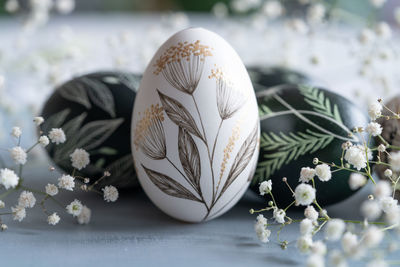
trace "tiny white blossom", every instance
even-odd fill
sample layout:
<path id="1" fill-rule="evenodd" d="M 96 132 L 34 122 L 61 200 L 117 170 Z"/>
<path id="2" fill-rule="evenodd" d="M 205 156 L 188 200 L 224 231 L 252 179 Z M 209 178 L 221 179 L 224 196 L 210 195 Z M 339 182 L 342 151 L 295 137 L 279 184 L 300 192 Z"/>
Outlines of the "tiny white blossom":
<path id="1" fill-rule="evenodd" d="M 18 206 L 26 208 L 33 208 L 36 202 L 36 198 L 34 196 L 32 192 L 26 191 L 22 191 L 20 195 L 18 201 Z"/>
<path id="2" fill-rule="evenodd" d="M 8 229 L 8 226 L 6 224 L 2 223 L 0 226 L 1 231 L 4 231 Z"/>
<path id="3" fill-rule="evenodd" d="M 392 170 L 396 172 L 400 172 L 400 151 L 396 151 L 398 152 L 394 152 L 390 153 L 389 162 L 389 163 L 391 166 Z"/>
<path id="4" fill-rule="evenodd" d="M 20 127 L 13 127 L 11 133 L 12 136 L 16 138 L 19 138 L 21 136 L 22 132 Z"/>
<path id="5" fill-rule="evenodd" d="M 300 205 L 307 206 L 311 204 L 314 201 L 315 197 L 316 191 L 311 185 L 305 184 L 300 184 L 296 187 L 295 191 L 295 195 L 296 205 Z"/>
<path id="6" fill-rule="evenodd" d="M 57 144 L 64 143 L 66 141 L 66 137 L 64 131 L 60 128 L 54 128 L 49 132 L 48 137 L 50 138 L 51 142 Z"/>
<path id="7" fill-rule="evenodd" d="M 389 25 L 385 22 L 380 22 L 376 25 L 375 30 L 376 34 L 384 40 L 386 40 L 390 39 L 392 35 L 392 31 Z"/>
<path id="8" fill-rule="evenodd" d="M 78 148 L 74 150 L 74 151 L 70 156 L 72 164 L 73 167 L 79 170 L 83 169 L 84 168 L 90 163 L 89 154 L 88 152 L 87 152 L 83 149 Z"/>
<path id="9" fill-rule="evenodd" d="M 261 10 L 262 10 L 263 14 L 265 14 L 267 18 L 272 19 L 274 19 L 282 15 L 284 11 L 284 9 L 282 5 L 279 1 L 274 0 L 270 0 L 265 2 L 264 3 Z"/>
<path id="10" fill-rule="evenodd" d="M 47 136 L 40 136 L 38 140 L 39 144 L 43 147 L 45 147 L 49 144 L 49 140 Z"/>
<path id="11" fill-rule="evenodd" d="M 378 102 L 376 101 L 371 103 L 368 108 L 368 113 L 372 120 L 375 120 L 382 115 L 382 109 L 383 109 L 382 105 Z"/>
<path id="12" fill-rule="evenodd" d="M 382 144 L 380 144 L 377 149 L 379 152 L 385 152 L 386 150 L 386 146 Z"/>
<path id="13" fill-rule="evenodd" d="M 306 267 L 325 267 L 325 262 L 324 257 L 318 254 L 311 254 L 307 259 L 306 263 Z"/>
<path id="14" fill-rule="evenodd" d="M 383 6 L 385 4 L 386 0 L 370 0 L 371 5 L 372 5 L 377 8 L 379 8 Z"/>
<path id="15" fill-rule="evenodd" d="M 317 212 L 313 206 L 307 206 L 307 207 L 304 211 L 304 216 L 312 221 L 317 221 L 318 217 L 319 217 L 319 213 Z"/>
<path id="16" fill-rule="evenodd" d="M 382 132 L 382 128 L 380 124 L 376 122 L 370 122 L 366 127 L 366 129 L 365 127 L 366 132 L 375 137 L 376 136 L 380 135 Z"/>
<path id="17" fill-rule="evenodd" d="M 110 185 L 111 186 L 106 186 L 102 189 L 103 193 L 104 200 L 107 202 L 115 202 L 118 198 L 119 194 L 117 189 L 115 187 Z"/>
<path id="18" fill-rule="evenodd" d="M 290 20 L 287 25 L 291 29 L 295 32 L 301 34 L 306 34 L 308 31 L 309 30 L 307 24 L 301 19 L 296 18 L 291 20 Z"/>
<path id="19" fill-rule="evenodd" d="M 364 245 L 369 248 L 375 247 L 380 244 L 384 236 L 384 232 L 383 232 L 378 228 L 375 226 L 370 226 L 366 231 L 363 236 L 361 241 L 363 245 Z"/>
<path id="20" fill-rule="evenodd" d="M 58 12 L 62 14 L 68 14 L 72 12 L 75 8 L 75 0 L 57 0 L 55 3 L 55 7 Z"/>
<path id="21" fill-rule="evenodd" d="M 270 180 L 266 181 L 264 181 L 260 184 L 259 189 L 260 195 L 262 196 L 266 194 L 269 194 L 271 192 L 272 188 L 272 181 Z"/>
<path id="22" fill-rule="evenodd" d="M 384 175 L 389 178 L 392 177 L 393 173 L 391 169 L 387 169 L 384 171 Z"/>
<path id="23" fill-rule="evenodd" d="M 390 265 L 388 263 L 381 259 L 374 259 L 370 261 L 366 266 L 367 267 L 389 267 Z"/>
<path id="24" fill-rule="evenodd" d="M 54 196 L 58 194 L 58 187 L 56 185 L 52 184 L 47 184 L 45 187 L 46 194 L 51 195 L 49 196 Z"/>
<path id="25" fill-rule="evenodd" d="M 367 181 L 367 179 L 364 175 L 357 173 L 353 173 L 350 175 L 349 182 L 349 186 L 351 190 L 356 190 L 365 185 Z"/>
<path id="26" fill-rule="evenodd" d="M 26 216 L 26 212 L 25 208 L 17 205 L 16 207 L 11 207 L 12 214 L 13 216 L 13 220 L 15 220 L 21 222 Z"/>
<path id="27" fill-rule="evenodd" d="M 382 181 L 377 182 L 373 189 L 373 194 L 379 199 L 384 197 L 389 196 L 391 195 L 392 191 L 390 184 L 388 181 L 384 181 L 380 180 Z"/>
<path id="28" fill-rule="evenodd" d="M 6 168 L 0 170 L 0 182 L 5 188 L 7 190 L 11 188 L 15 188 L 18 184 L 19 180 L 19 178 L 15 173 L 13 170 L 10 170 Z"/>
<path id="29" fill-rule="evenodd" d="M 332 250 L 329 255 L 329 261 L 332 266 L 339 267 L 347 267 L 346 257 L 340 251 L 335 249 L 336 250 Z"/>
<path id="30" fill-rule="evenodd" d="M 73 191 L 73 190 L 75 186 L 74 178 L 72 176 L 68 175 L 61 175 L 63 176 L 58 179 L 58 186 L 63 189 L 71 191 Z"/>
<path id="31" fill-rule="evenodd" d="M 322 21 L 325 15 L 326 11 L 326 10 L 323 4 L 319 3 L 317 3 L 310 6 L 307 11 L 307 17 L 308 21 L 314 23 L 318 23 Z"/>
<path id="32" fill-rule="evenodd" d="M 332 241 L 336 241 L 340 239 L 345 229 L 345 224 L 343 220 L 339 219 L 330 219 L 326 225 L 325 230 L 325 235 L 326 239 Z"/>
<path id="33" fill-rule="evenodd" d="M 297 246 L 298 250 L 302 253 L 308 253 L 310 250 L 313 244 L 313 242 L 311 236 L 312 235 L 304 235 L 300 237 L 297 242 Z"/>
<path id="34" fill-rule="evenodd" d="M 392 197 L 390 196 L 387 196 L 380 198 L 379 203 L 382 210 L 386 213 L 390 212 L 393 209 L 397 206 L 398 200 L 396 200 Z"/>
<path id="35" fill-rule="evenodd" d="M 4 7 L 6 11 L 10 13 L 14 13 L 18 11 L 20 7 L 19 4 L 18 0 L 7 0 Z"/>
<path id="36" fill-rule="evenodd" d="M 27 159 L 27 154 L 24 149 L 19 146 L 17 146 L 10 149 L 11 158 L 13 159 L 16 164 L 20 164 L 23 165 L 26 163 Z"/>
<path id="37" fill-rule="evenodd" d="M 282 209 L 276 209 L 278 208 L 274 209 L 273 213 L 273 217 L 277 223 L 283 224 L 285 222 L 285 218 L 286 214 L 284 210 Z"/>
<path id="38" fill-rule="evenodd" d="M 299 182 L 307 183 L 308 182 L 313 178 L 314 178 L 315 174 L 315 169 L 307 167 L 303 167 L 301 170 L 300 175 Z"/>
<path id="39" fill-rule="evenodd" d="M 369 43 L 373 41 L 375 39 L 375 35 L 373 31 L 372 30 L 368 28 L 364 28 L 360 33 L 358 37 L 359 42 L 364 45 Z"/>
<path id="40" fill-rule="evenodd" d="M 216 2 L 212 8 L 212 11 L 214 15 L 218 18 L 224 18 L 228 15 L 229 11 L 227 5 L 223 2 Z"/>
<path id="41" fill-rule="evenodd" d="M 346 232 L 343 236 L 341 240 L 342 247 L 344 252 L 348 255 L 350 255 L 354 254 L 357 250 L 359 244 L 358 241 L 357 235 L 353 234 L 350 232 Z"/>
<path id="42" fill-rule="evenodd" d="M 47 220 L 49 225 L 55 225 L 59 223 L 60 219 L 60 218 L 55 211 L 54 213 L 53 213 L 49 216 L 48 216 Z"/>
<path id="43" fill-rule="evenodd" d="M 261 214 L 257 216 L 257 220 L 254 226 L 255 231 L 258 237 L 261 242 L 265 243 L 269 242 L 269 238 L 271 234 L 271 232 L 268 228 L 267 230 L 267 219 Z"/>
<path id="44" fill-rule="evenodd" d="M 74 201 L 69 204 L 66 208 L 67 212 L 75 217 L 79 215 L 81 212 L 83 207 L 80 201 L 76 199 Z"/>
<path id="45" fill-rule="evenodd" d="M 81 213 L 77 216 L 77 220 L 79 224 L 88 224 L 90 222 L 91 216 L 91 211 L 85 204 L 82 208 L 82 209 Z"/>
<path id="46" fill-rule="evenodd" d="M 332 176 L 330 168 L 331 167 L 326 164 L 320 164 L 315 167 L 315 172 L 317 176 L 321 181 L 325 182 L 330 180 Z"/>
<path id="47" fill-rule="evenodd" d="M 353 146 L 348 149 L 347 149 L 344 157 L 347 162 L 352 165 L 358 170 L 367 166 L 367 159 L 365 154 L 365 150 L 362 149 L 358 146 Z"/>
<path id="48" fill-rule="evenodd" d="M 34 117 L 33 121 L 37 127 L 38 126 L 39 126 L 44 122 L 44 118 L 42 117 Z"/>
<path id="49" fill-rule="evenodd" d="M 1 200 L 0 201 L 0 209 L 5 207 L 5 203 Z"/>
<path id="50" fill-rule="evenodd" d="M 323 241 L 319 240 L 314 242 L 313 241 L 312 249 L 311 247 L 312 253 L 322 256 L 326 254 L 327 252 L 327 247 L 325 243 Z"/>
<path id="51" fill-rule="evenodd" d="M 379 218 L 381 216 L 382 212 L 380 206 L 378 202 L 374 200 L 365 200 L 361 205 L 361 209 L 360 207 L 361 212 L 364 217 L 365 218 L 369 220 L 375 220 Z"/>
<path id="52" fill-rule="evenodd" d="M 400 207 L 396 205 L 397 206 L 392 207 L 389 211 L 385 213 L 385 220 L 388 224 L 392 225 L 399 224 L 400 222 Z"/>
<path id="53" fill-rule="evenodd" d="M 303 235 L 310 235 L 314 229 L 313 221 L 307 218 L 304 218 L 300 223 L 300 234 Z"/>

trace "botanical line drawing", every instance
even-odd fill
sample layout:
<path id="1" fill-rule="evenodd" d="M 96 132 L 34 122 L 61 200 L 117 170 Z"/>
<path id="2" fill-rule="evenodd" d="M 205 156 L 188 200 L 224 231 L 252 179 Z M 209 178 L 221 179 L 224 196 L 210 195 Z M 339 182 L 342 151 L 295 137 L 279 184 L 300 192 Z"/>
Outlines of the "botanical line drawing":
<path id="1" fill-rule="evenodd" d="M 195 114 L 191 114 L 180 101 L 163 93 L 160 88 L 156 88 L 162 107 L 161 109 L 178 128 L 177 147 L 180 162 L 180 166 L 172 161 L 165 148 L 165 134 L 162 128 L 163 119 L 157 120 L 155 115 L 146 110 L 135 126 L 134 142 L 136 149 L 139 149 L 152 160 L 167 160 L 172 167 L 177 170 L 187 183 L 186 185 L 182 184 L 169 176 L 150 169 L 142 164 L 141 165 L 148 177 L 155 186 L 167 195 L 190 200 L 202 203 L 207 211 L 203 219 L 204 221 L 211 216 L 215 216 L 224 209 L 212 210 L 226 191 L 246 168 L 254 154 L 258 143 L 258 122 L 241 146 L 234 158 L 231 168 L 222 185 L 221 190 L 219 190 L 222 181 L 223 171 L 216 185 L 213 165 L 216 146 L 223 121 L 233 118 L 237 111 L 243 107 L 247 100 L 227 77 L 221 69 L 212 70 L 208 78 L 216 80 L 216 103 L 221 120 L 213 142 L 209 142 L 201 113 L 195 96 L 195 92 L 200 82 L 206 58 L 212 56 L 211 48 L 197 41 L 193 43 L 181 42 L 167 49 L 154 64 L 155 70 L 154 75 L 162 73 L 167 82 L 173 87 L 183 93 L 190 95 L 195 107 Z M 212 185 L 212 196 L 211 201 L 205 201 L 200 183 L 202 175 L 202 163 L 207 163 L 210 170 Z M 204 145 L 207 151 L 207 158 L 206 162 L 200 158 L 199 148 L 194 137 Z M 238 124 L 232 131 L 236 142 L 240 131 Z M 235 198 L 231 198 L 228 202 L 224 203 L 224 208 Z M 230 157 L 226 157 L 224 165 L 225 167 Z M 153 104 L 152 107 L 158 107 L 158 104 Z M 158 158 L 153 155 L 160 155 Z M 201 125 L 197 124 L 196 119 Z"/>

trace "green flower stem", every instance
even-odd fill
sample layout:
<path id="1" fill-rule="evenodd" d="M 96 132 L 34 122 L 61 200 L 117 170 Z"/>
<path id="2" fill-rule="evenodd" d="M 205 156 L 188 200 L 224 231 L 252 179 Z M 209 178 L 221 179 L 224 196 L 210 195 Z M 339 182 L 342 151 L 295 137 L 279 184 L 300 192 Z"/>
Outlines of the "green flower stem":
<path id="1" fill-rule="evenodd" d="M 2 215 L 11 215 L 14 213 L 10 212 L 5 212 L 7 213 L 0 213 L 0 217 Z"/>
<path id="2" fill-rule="evenodd" d="M 284 210 L 286 212 L 288 208 L 289 208 L 296 203 L 295 202 L 294 200 L 292 203 L 287 206 Z"/>
<path id="3" fill-rule="evenodd" d="M 53 201 L 57 204 L 64 209 L 65 207 L 64 205 L 55 198 L 54 197 L 49 195 L 45 192 L 31 188 L 21 185 L 20 184 L 19 189 L 23 189 L 29 191 L 39 194 L 43 195 L 48 196 L 49 199 L 53 199 L 51 200 Z"/>
<path id="4" fill-rule="evenodd" d="M 275 207 L 277 207 L 277 205 L 274 197 L 271 191 L 270 190 L 269 194 L 271 197 Z"/>
<path id="5" fill-rule="evenodd" d="M 369 175 L 365 172 L 362 172 L 352 169 L 344 167 L 339 166 L 333 163 L 329 163 L 321 161 L 318 162 L 321 163 L 329 165 L 329 166 L 337 168 L 339 170 L 346 170 L 348 171 L 357 173 L 362 174 L 366 176 L 367 176 Z"/>
<path id="6" fill-rule="evenodd" d="M 370 163 L 373 163 L 378 165 L 382 165 L 386 166 L 391 167 L 391 165 L 387 163 L 379 161 L 370 161 Z"/>
<path id="7" fill-rule="evenodd" d="M 319 232 L 328 221 L 329 220 L 325 220 L 320 226 L 319 224 L 319 227 L 313 231 L 312 235 L 314 235 Z"/>
<path id="8" fill-rule="evenodd" d="M 15 188 L 13 189 L 7 190 L 7 191 L 0 195 L 0 200 L 4 199 L 6 197 L 13 192 L 17 190 Z"/>
<path id="9" fill-rule="evenodd" d="M 29 148 L 26 152 L 27 153 L 29 153 L 35 146 L 39 144 L 39 141 L 36 142 L 36 143 Z"/>

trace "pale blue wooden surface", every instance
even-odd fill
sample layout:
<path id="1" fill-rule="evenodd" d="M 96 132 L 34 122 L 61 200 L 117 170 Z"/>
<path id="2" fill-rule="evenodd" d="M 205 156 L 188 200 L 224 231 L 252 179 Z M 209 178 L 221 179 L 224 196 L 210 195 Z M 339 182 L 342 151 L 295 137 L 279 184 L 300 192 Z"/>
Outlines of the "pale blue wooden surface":
<path id="1" fill-rule="evenodd" d="M 54 227 L 47 225 L 44 215 L 38 205 L 33 210 L 27 210 L 28 214 L 27 219 L 20 223 L 4 219 L 10 228 L 0 234 L 0 252 L 1 266 L 162 266 L 302 266 L 306 257 L 300 254 L 292 243 L 284 252 L 275 242 L 275 235 L 271 236 L 272 242 L 266 245 L 258 242 L 253 229 L 254 217 L 247 212 L 251 208 L 260 208 L 264 205 L 251 194 L 247 194 L 233 209 L 221 217 L 209 222 L 198 224 L 181 223 L 165 215 L 153 205 L 140 189 L 121 192 L 121 198 L 115 203 L 105 203 L 99 195 L 78 193 L 74 195 L 64 193 L 60 195 L 62 202 L 67 203 L 76 197 L 92 209 L 92 221 L 89 225 L 83 226 L 76 224 L 73 218 L 62 211 L 60 207 L 49 204 L 49 211 L 56 210 L 62 217 L 61 223 Z M 359 202 L 366 196 L 368 190 L 363 191 L 349 200 L 330 208 L 330 216 L 340 216 L 348 219 L 357 217 L 355 213 Z M 32 167 L 25 170 L 31 174 L 31 185 L 45 185 L 48 181 L 55 181 L 57 175 L 48 173 L 45 167 Z M 285 228 L 281 237 L 294 242 L 298 229 L 298 223 Z M 5 203 L 9 203 L 17 197 L 12 195 Z M 291 216 L 298 217 L 301 213 L 290 213 Z"/>

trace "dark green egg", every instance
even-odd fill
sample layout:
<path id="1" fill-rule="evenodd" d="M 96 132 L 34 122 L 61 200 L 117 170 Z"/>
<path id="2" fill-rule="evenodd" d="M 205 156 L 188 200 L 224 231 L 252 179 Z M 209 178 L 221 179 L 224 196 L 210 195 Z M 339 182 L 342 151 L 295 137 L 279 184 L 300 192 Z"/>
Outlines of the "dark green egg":
<path id="1" fill-rule="evenodd" d="M 135 74 L 123 72 L 97 72 L 75 78 L 58 87 L 44 105 L 42 112 L 45 121 L 41 129 L 45 135 L 53 128 L 62 128 L 66 135 L 66 143 L 56 145 L 51 143 L 46 148 L 49 156 L 54 163 L 65 172 L 70 173 L 74 170 L 71 165 L 70 154 L 77 148 L 85 149 L 90 155 L 90 165 L 76 173 L 81 176 L 90 178 L 92 182 L 101 177 L 106 170 L 112 174 L 100 182 L 99 186 L 112 184 L 120 188 L 133 186 L 137 184 L 130 147 L 130 125 L 134 101 L 141 77 Z"/>
<path id="2" fill-rule="evenodd" d="M 247 70 L 253 84 L 254 89 L 256 92 L 264 90 L 267 88 L 283 84 L 311 84 L 316 85 L 314 81 L 310 78 L 304 74 L 297 71 L 285 68 L 279 67 L 255 66 L 248 66 Z"/>
<path id="3" fill-rule="evenodd" d="M 251 187 L 257 194 L 260 182 L 271 179 L 273 183 L 273 192 L 277 202 L 281 205 L 287 205 L 294 200 L 287 186 L 281 181 L 284 176 L 293 189 L 299 184 L 300 171 L 302 167 L 314 167 L 312 159 L 316 157 L 325 162 L 333 162 L 340 165 L 341 149 L 342 144 L 348 140 L 355 144 L 358 140 L 348 137 L 354 127 L 365 126 L 368 122 L 368 118 L 364 112 L 346 98 L 325 89 L 308 86 L 280 85 L 256 93 L 259 109 L 261 124 L 260 151 L 257 169 Z M 340 171 L 332 174 L 332 179 L 327 182 L 321 182 L 316 177 L 317 199 L 320 204 L 325 205 L 336 203 L 347 198 L 355 192 L 349 188 L 348 181 L 350 173 L 346 171 Z"/>

